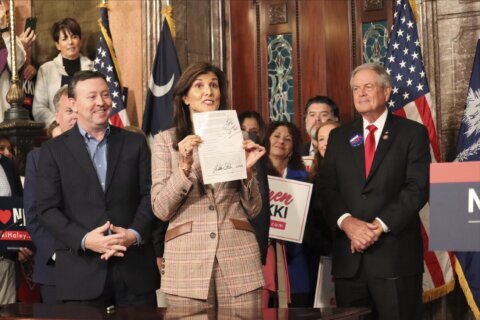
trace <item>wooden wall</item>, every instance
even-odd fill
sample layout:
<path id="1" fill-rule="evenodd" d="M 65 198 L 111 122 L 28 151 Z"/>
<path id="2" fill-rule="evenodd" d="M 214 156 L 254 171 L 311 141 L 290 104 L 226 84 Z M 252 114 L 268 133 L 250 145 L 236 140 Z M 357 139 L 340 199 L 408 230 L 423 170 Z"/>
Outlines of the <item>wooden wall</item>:
<path id="1" fill-rule="evenodd" d="M 235 109 L 240 112 L 246 110 L 255 110 L 261 113 L 265 119 L 269 119 L 268 102 L 266 56 L 267 45 L 266 36 L 291 32 L 292 38 L 294 67 L 293 72 L 295 93 L 294 98 L 294 121 L 304 132 L 304 106 L 307 100 L 316 95 L 326 95 L 332 98 L 340 107 L 342 121 L 347 121 L 353 118 L 352 100 L 349 85 L 349 78 L 352 67 L 350 8 L 350 2 L 333 0 L 321 1 L 262 1 L 226 0 L 226 46 L 228 73 L 230 85 L 230 98 Z M 274 24 L 268 23 L 272 4 L 281 4 L 282 2 L 286 4 L 287 18 L 285 23 Z"/>

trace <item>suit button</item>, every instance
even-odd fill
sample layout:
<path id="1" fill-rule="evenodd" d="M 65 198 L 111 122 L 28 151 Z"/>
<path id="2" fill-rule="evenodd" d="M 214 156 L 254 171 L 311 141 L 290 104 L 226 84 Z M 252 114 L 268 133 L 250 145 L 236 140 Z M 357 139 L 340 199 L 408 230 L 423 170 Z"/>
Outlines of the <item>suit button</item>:
<path id="1" fill-rule="evenodd" d="M 210 205 L 209 208 L 210 211 L 214 211 L 215 210 L 215 206 L 214 205 Z"/>
<path id="2" fill-rule="evenodd" d="M 367 195 L 363 194 L 362 193 L 361 198 L 365 200 L 366 198 L 367 200 Z"/>
<path id="3" fill-rule="evenodd" d="M 187 194 L 187 190 L 185 189 L 184 189 L 181 191 L 185 194 Z"/>
<path id="4" fill-rule="evenodd" d="M 165 273 L 164 269 L 163 271 L 162 269 L 161 274 L 164 275 Z"/>
<path id="5" fill-rule="evenodd" d="M 210 232 L 210 238 L 213 239 L 217 236 L 216 235 L 213 231 L 211 234 Z"/>

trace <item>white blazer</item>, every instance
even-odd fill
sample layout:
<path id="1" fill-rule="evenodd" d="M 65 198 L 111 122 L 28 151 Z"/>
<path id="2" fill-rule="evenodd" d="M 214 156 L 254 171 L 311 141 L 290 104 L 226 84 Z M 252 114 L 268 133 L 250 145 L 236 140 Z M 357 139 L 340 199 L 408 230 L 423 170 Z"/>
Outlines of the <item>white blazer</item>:
<path id="1" fill-rule="evenodd" d="M 62 76 L 68 76 L 63 65 L 63 60 L 60 52 L 54 59 L 45 63 L 39 68 L 36 81 L 34 98 L 32 108 L 33 117 L 37 121 L 44 122 L 46 128 L 55 120 L 55 109 L 53 99 L 55 94 L 61 86 L 61 82 Z M 81 70 L 93 70 L 93 62 L 85 56 L 80 56 L 80 66 Z"/>

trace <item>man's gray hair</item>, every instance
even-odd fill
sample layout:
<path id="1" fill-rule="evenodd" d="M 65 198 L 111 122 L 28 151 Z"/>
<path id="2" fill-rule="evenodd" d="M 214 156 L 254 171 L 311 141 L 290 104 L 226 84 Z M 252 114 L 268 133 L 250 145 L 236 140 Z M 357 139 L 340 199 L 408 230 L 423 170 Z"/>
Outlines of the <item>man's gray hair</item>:
<path id="1" fill-rule="evenodd" d="M 382 65 L 377 64 L 373 63 L 366 63 L 357 67 L 352 71 L 350 81 L 350 85 L 352 88 L 353 80 L 354 76 L 359 72 L 363 70 L 371 70 L 375 72 L 379 77 L 379 82 L 380 86 L 384 89 L 391 86 L 390 77 L 390 76 Z"/>
<path id="2" fill-rule="evenodd" d="M 63 85 L 55 94 L 53 100 L 55 111 L 58 112 L 60 107 L 59 102 L 62 96 L 64 95 L 68 97 L 68 87 L 67 85 Z"/>

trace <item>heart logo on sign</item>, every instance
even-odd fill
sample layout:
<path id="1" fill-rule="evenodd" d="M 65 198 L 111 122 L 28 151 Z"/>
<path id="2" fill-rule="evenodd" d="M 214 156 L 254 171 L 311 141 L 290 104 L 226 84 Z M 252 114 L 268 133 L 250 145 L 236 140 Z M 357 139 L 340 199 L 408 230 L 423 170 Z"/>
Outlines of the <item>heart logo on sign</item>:
<path id="1" fill-rule="evenodd" d="M 11 218 L 12 214 L 10 210 L 0 210 L 0 222 L 4 223 L 2 224 L 7 224 Z"/>

